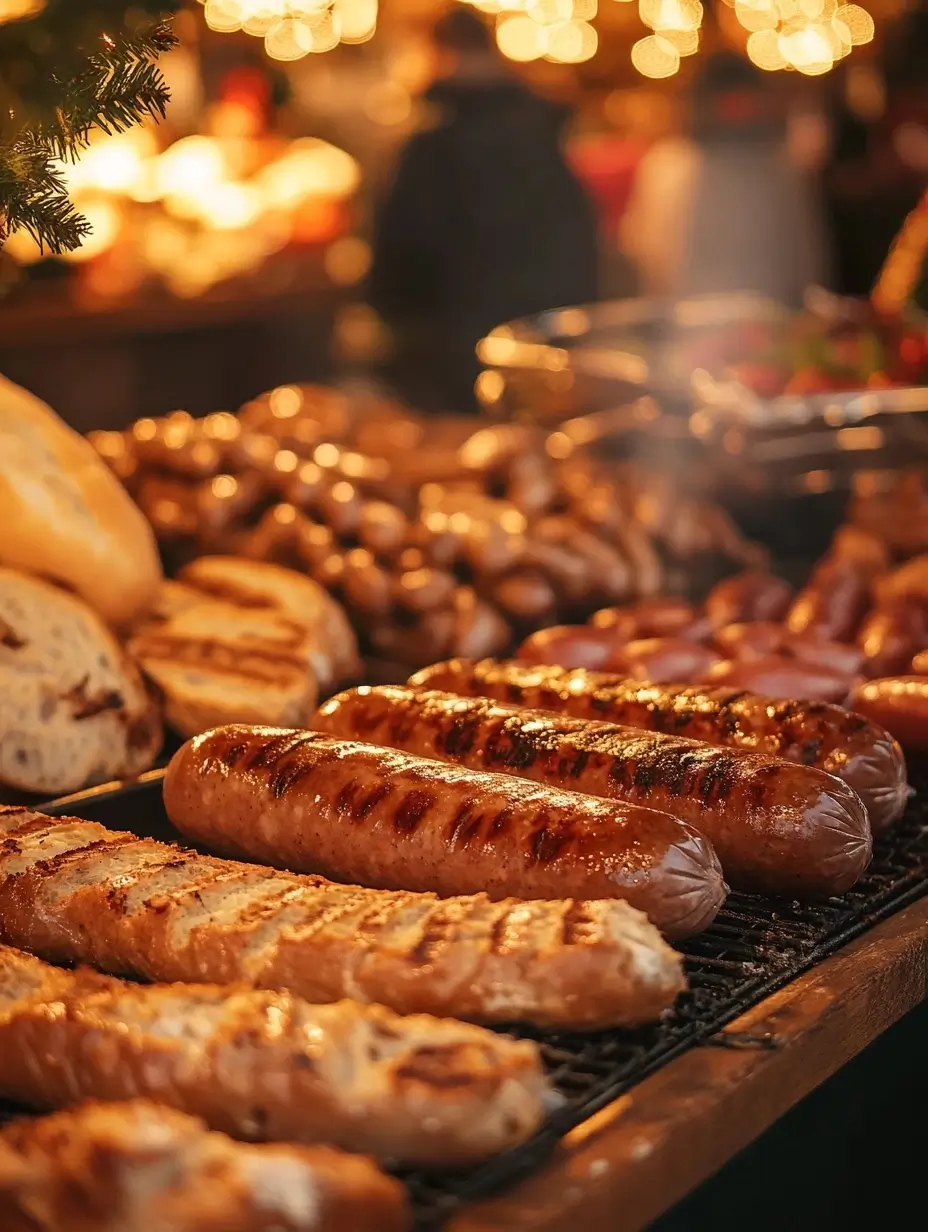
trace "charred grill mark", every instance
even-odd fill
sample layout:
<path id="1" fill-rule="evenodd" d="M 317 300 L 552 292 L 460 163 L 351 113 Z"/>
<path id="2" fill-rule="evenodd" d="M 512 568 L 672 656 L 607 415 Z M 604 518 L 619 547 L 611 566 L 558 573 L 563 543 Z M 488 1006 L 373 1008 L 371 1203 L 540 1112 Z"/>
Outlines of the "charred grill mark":
<path id="1" fill-rule="evenodd" d="M 305 746 L 324 738 L 321 733 L 289 731 L 260 741 L 255 741 L 245 761 L 246 769 L 273 769 L 286 754 L 295 752 Z"/>
<path id="2" fill-rule="evenodd" d="M 473 813 L 479 807 L 476 799 L 472 797 L 463 801 L 448 826 L 446 840 L 449 846 L 454 847 L 459 843 L 473 821 Z"/>
<path id="3" fill-rule="evenodd" d="M 451 939 L 454 929 L 454 920 L 445 906 L 439 905 L 426 918 L 421 937 L 409 954 L 410 961 L 416 965 L 423 965 L 431 961 L 446 942 Z"/>
<path id="4" fill-rule="evenodd" d="M 576 901 L 571 901 L 562 919 L 562 935 L 561 939 L 564 946 L 571 946 L 584 942 L 587 931 L 593 922 L 590 916 L 587 904 Z"/>
<path id="5" fill-rule="evenodd" d="M 494 722 L 486 743 L 487 765 L 503 766 L 517 771 L 531 768 L 545 751 L 538 732 L 526 732 L 521 726 L 521 719 L 513 718 Z"/>
<path id="6" fill-rule="evenodd" d="M 476 1050 L 474 1044 L 454 1044 L 421 1046 L 414 1051 L 409 1058 L 396 1067 L 394 1073 L 399 1080 L 419 1082 L 437 1089 L 453 1089 L 473 1086 L 479 1083 L 482 1075 L 493 1066 L 493 1059 L 488 1049 L 480 1048 L 481 1057 L 475 1059 L 473 1055 Z"/>
<path id="7" fill-rule="evenodd" d="M 229 745 L 224 751 L 214 755 L 215 761 L 219 764 L 229 769 L 233 769 L 246 753 L 248 746 L 243 741 Z"/>
<path id="8" fill-rule="evenodd" d="M 508 949 L 506 942 L 509 924 L 510 912 L 507 908 L 493 922 L 489 932 L 488 941 L 488 952 L 492 955 L 499 955 L 505 953 Z"/>
<path id="9" fill-rule="evenodd" d="M 94 860 L 99 853 L 114 851 L 141 842 L 134 835 L 114 840 L 97 839 L 75 848 L 59 852 L 45 859 L 38 860 L 28 869 L 12 876 L 11 880 L 39 873 L 44 882 L 50 880 L 70 866 L 89 856 Z"/>
<path id="10" fill-rule="evenodd" d="M 542 807 L 535 816 L 535 829 L 530 840 L 530 854 L 532 863 L 546 864 L 555 859 L 570 839 L 569 828 L 552 819 L 548 808 Z"/>
<path id="11" fill-rule="evenodd" d="M 511 806 L 505 806 L 496 815 L 492 820 L 488 828 L 488 837 L 493 837 L 506 830 L 512 820 L 515 812 Z"/>
<path id="12" fill-rule="evenodd" d="M 580 749 L 573 751 L 565 758 L 559 762 L 558 771 L 561 777 L 579 778 L 587 767 L 591 755 L 588 750 Z"/>
<path id="13" fill-rule="evenodd" d="M 0 620 L 0 645 L 12 650 L 18 650 L 23 648 L 27 645 L 27 641 L 18 634 L 7 622 Z"/>
<path id="14" fill-rule="evenodd" d="M 427 814 L 437 802 L 437 796 L 432 792 L 419 789 L 415 789 L 406 793 L 405 797 L 398 806 L 394 815 L 394 828 L 399 834 L 408 835 L 414 833 Z"/>
<path id="15" fill-rule="evenodd" d="M 316 743 L 319 738 L 319 733 L 310 733 L 294 743 L 280 755 L 279 760 L 283 763 L 276 766 L 267 781 L 268 789 L 275 799 L 279 799 L 301 782 L 309 778 L 317 769 L 337 759 L 337 753 L 334 749 L 313 750 L 301 756 L 308 745 Z M 270 769 L 273 763 L 265 767 Z"/>
<path id="16" fill-rule="evenodd" d="M 356 800 L 351 807 L 350 814 L 352 820 L 358 822 L 366 820 L 375 808 L 389 798 L 394 789 L 392 784 L 385 781 L 375 786 L 365 795 Z"/>
<path id="17" fill-rule="evenodd" d="M 756 807 L 763 807 L 767 802 L 767 795 L 774 781 L 779 778 L 781 771 L 784 767 L 780 763 L 772 762 L 758 768 L 750 777 L 750 804 Z"/>
<path id="18" fill-rule="evenodd" d="M 672 796 L 697 796 L 704 801 L 726 799 L 734 789 L 737 779 L 738 759 L 721 750 L 689 751 L 671 747 L 626 758 L 617 757 L 609 771 L 609 778 L 624 789 L 635 788 L 646 792 L 660 788 Z"/>
<path id="19" fill-rule="evenodd" d="M 438 737 L 438 748 L 452 758 L 457 759 L 464 757 L 471 752 L 476 742 L 481 719 L 470 717 L 465 713 L 452 715 L 445 731 L 441 732 Z"/>
<path id="20" fill-rule="evenodd" d="M 352 816 L 357 805 L 356 796 L 361 785 L 357 778 L 351 778 L 343 785 L 336 798 L 334 804 L 335 811 L 340 815 Z"/>

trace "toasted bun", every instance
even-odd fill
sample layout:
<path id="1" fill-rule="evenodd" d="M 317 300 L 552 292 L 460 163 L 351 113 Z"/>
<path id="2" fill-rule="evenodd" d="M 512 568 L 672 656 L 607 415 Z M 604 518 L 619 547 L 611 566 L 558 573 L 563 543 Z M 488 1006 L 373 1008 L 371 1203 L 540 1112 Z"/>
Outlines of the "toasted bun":
<path id="1" fill-rule="evenodd" d="M 131 777 L 151 767 L 161 747 L 163 734 L 158 709 L 144 687 L 138 672 L 96 613 L 80 599 L 34 577 L 0 567 L 0 785 L 55 796 L 115 778 Z"/>
<path id="2" fill-rule="evenodd" d="M 311 667 L 310 648 L 305 629 L 272 608 L 246 609 L 222 602 L 205 600 L 198 605 L 176 612 L 160 625 L 150 627 L 131 639 L 130 651 L 163 696 L 165 717 L 171 727 L 186 738 L 212 727 L 237 722 L 285 726 L 306 726 L 318 699 L 318 683 Z"/>
<path id="3" fill-rule="evenodd" d="M 89 443 L 65 425 L 44 402 L 0 376 L 0 527 L 0 564 L 45 576 L 78 592 L 110 625 L 127 625 L 148 607 L 155 595 L 162 573 L 154 537 L 147 520 Z"/>
<path id="4" fill-rule="evenodd" d="M 311 578 L 281 566 L 240 557 L 222 556 L 199 557 L 185 566 L 178 575 L 183 584 L 230 603 L 252 608 L 265 606 L 275 609 L 304 628 L 310 639 L 312 664 L 323 692 L 329 692 L 358 676 L 361 670 L 357 642 L 344 610 L 330 594 Z"/>

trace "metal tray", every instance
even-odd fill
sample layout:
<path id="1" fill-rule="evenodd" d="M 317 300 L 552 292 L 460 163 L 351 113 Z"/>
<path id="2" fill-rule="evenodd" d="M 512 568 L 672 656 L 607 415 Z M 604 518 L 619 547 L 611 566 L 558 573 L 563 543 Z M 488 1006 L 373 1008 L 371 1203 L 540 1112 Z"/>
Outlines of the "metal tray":
<path id="1" fill-rule="evenodd" d="M 904 818 L 890 835 L 878 841 L 872 866 L 853 892 L 812 906 L 733 893 L 712 928 L 683 946 L 690 987 L 673 1013 L 657 1025 L 632 1032 L 614 1031 L 588 1035 L 513 1031 L 539 1040 L 550 1077 L 565 1102 L 529 1142 L 482 1165 L 462 1171 L 401 1173 L 410 1193 L 420 1232 L 438 1228 L 459 1206 L 505 1188 L 542 1166 L 562 1136 L 655 1070 L 695 1045 L 719 1042 L 718 1032 L 736 1017 L 876 923 L 928 891 L 928 760 L 911 768 L 910 776 L 916 788 Z M 79 815 L 109 826 L 168 841 L 179 839 L 164 814 L 160 789 L 162 772 L 155 771 L 128 785 L 113 784 L 55 801 L 42 810 L 52 815 Z"/>

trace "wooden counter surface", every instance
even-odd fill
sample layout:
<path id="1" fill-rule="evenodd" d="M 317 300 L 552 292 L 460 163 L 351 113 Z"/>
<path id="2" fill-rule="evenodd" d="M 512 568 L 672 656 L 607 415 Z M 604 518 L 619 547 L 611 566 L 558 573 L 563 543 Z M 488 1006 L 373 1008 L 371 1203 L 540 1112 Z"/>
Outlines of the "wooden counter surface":
<path id="1" fill-rule="evenodd" d="M 568 1134 L 545 1169 L 501 1197 L 470 1206 L 446 1225 L 453 1232 L 636 1232 L 673 1206 L 803 1098 L 925 998 L 928 987 L 928 899 L 921 898 L 733 1022 L 722 1034 L 723 1042 L 691 1049 Z"/>

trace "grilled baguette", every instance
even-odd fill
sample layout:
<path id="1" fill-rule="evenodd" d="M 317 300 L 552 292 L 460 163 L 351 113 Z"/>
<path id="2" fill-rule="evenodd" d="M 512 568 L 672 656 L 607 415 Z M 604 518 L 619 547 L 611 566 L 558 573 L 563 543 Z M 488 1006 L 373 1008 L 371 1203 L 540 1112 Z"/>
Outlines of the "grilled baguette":
<path id="1" fill-rule="evenodd" d="M 344 997 L 385 1004 L 402 1013 L 427 1012 L 489 1022 L 526 1021 L 550 1027 L 590 1029 L 652 1021 L 671 1005 L 685 985 L 681 960 L 643 915 L 621 901 L 491 901 L 484 895 L 438 900 L 435 895 L 370 890 L 200 855 L 75 818 L 50 819 L 27 809 L 0 808 L 0 939 L 55 961 L 84 961 L 111 972 L 168 980 L 245 981 L 255 986 L 290 990 L 313 1001 L 336 1001 Z"/>
<path id="2" fill-rule="evenodd" d="M 0 1227 L 9 1232 L 397 1232 L 410 1225 L 402 1187 L 367 1160 L 324 1147 L 240 1144 L 210 1130 L 194 1117 L 142 1100 L 119 1104 L 93 1103 L 38 1119 L 18 1121 L 0 1132 Z"/>
<path id="3" fill-rule="evenodd" d="M 0 1094 L 29 1106 L 57 1109 L 89 1097 L 111 1100 L 145 1096 L 203 1118 L 211 1127 L 245 1139 L 321 1142 L 408 1163 L 449 1165 L 478 1159 L 517 1144 L 536 1130 L 543 1116 L 546 1087 L 536 1046 L 451 1020 L 398 1016 L 386 1009 L 345 1001 L 316 1007 L 291 994 L 215 985 L 135 985 L 89 971 L 68 972 L 7 946 L 0 946 Z"/>

